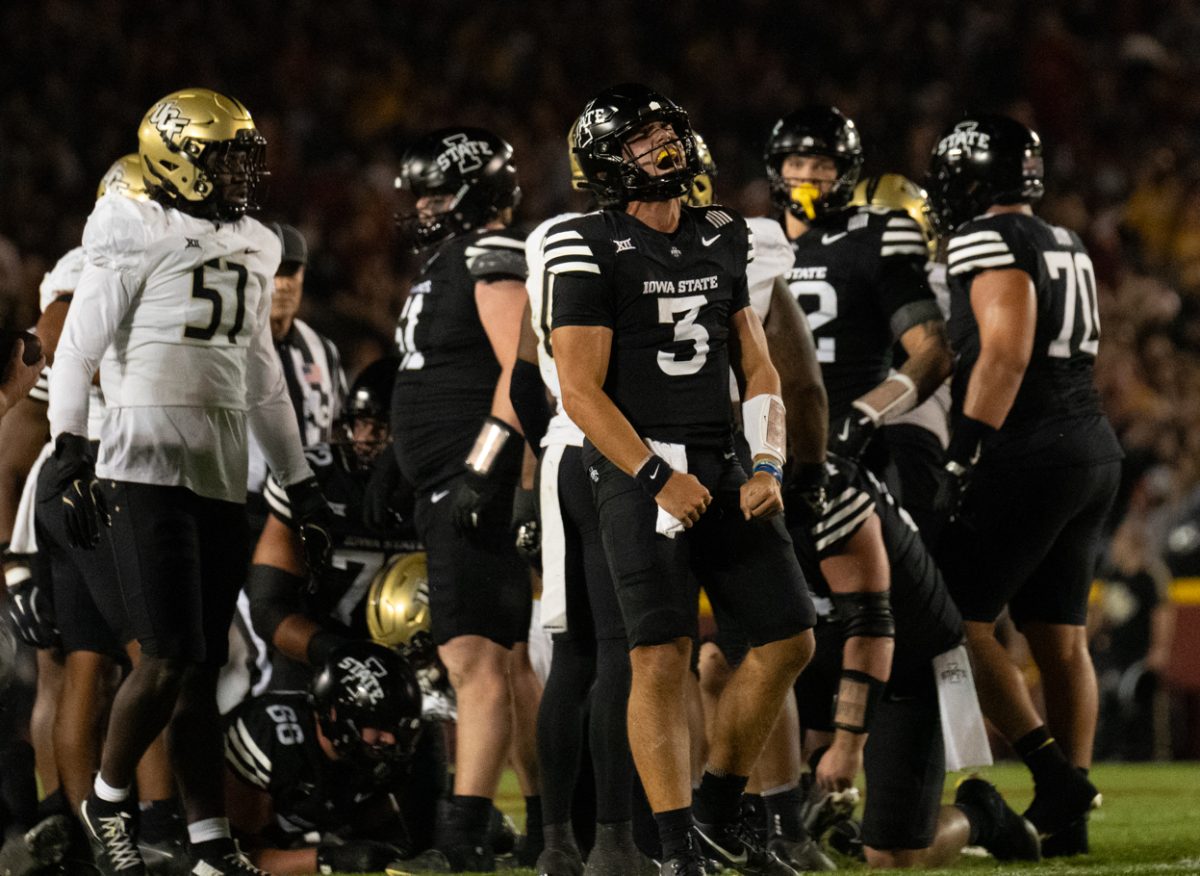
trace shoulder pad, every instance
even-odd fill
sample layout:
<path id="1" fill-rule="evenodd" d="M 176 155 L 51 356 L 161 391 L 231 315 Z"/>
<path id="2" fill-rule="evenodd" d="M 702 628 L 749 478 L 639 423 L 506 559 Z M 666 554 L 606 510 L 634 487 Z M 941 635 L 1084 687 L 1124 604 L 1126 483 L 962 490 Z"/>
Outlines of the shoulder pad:
<path id="1" fill-rule="evenodd" d="M 40 308 L 44 311 L 49 304 L 53 302 L 60 293 L 73 291 L 78 283 L 79 278 L 86 263 L 85 247 L 79 246 L 74 248 L 61 257 L 51 270 L 45 274 L 39 288 Z"/>
<path id="2" fill-rule="evenodd" d="M 476 279 L 490 279 L 507 277 L 523 279 L 527 276 L 527 267 L 525 261 L 525 243 L 519 236 L 506 229 L 485 233 L 467 245 L 465 252 L 466 265 L 469 273 Z"/>
<path id="3" fill-rule="evenodd" d="M 153 239 L 162 216 L 162 208 L 152 202 L 140 202 L 115 193 L 110 193 L 98 200 L 88 220 L 83 233 L 83 246 L 88 262 L 113 270 L 132 271 L 140 265 L 149 242 Z"/>
<path id="4" fill-rule="evenodd" d="M 282 244 L 276 233 L 254 217 L 246 217 L 242 220 L 246 225 L 244 232 L 247 236 L 253 237 L 258 243 L 262 251 L 263 261 L 272 265 L 277 269 L 282 257 Z M 274 274 L 274 269 L 270 272 Z"/>
<path id="5" fill-rule="evenodd" d="M 548 229 L 542 244 L 542 259 L 546 269 L 553 274 L 601 274 L 599 258 L 608 255 L 613 249 L 613 230 L 603 212 L 595 212 L 560 221 Z"/>
<path id="6" fill-rule="evenodd" d="M 1010 223 L 991 220 L 1008 218 L 1003 215 L 972 220 L 952 236 L 947 247 L 947 264 L 949 277 L 976 271 L 1016 266 L 1017 261 L 1014 252 L 1015 235 L 1018 230 Z"/>

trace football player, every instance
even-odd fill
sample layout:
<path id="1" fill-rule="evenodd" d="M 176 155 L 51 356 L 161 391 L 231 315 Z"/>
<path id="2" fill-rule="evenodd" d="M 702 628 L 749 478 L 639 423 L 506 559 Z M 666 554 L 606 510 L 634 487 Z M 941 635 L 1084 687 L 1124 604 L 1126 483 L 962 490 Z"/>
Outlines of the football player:
<path id="1" fill-rule="evenodd" d="M 9 410 L 28 395 L 36 383 L 46 363 L 44 355 L 36 357 L 32 363 L 26 362 L 25 348 L 27 341 L 18 337 L 14 343 L 7 360 L 0 371 L 0 418 L 4 417 Z"/>
<path id="2" fill-rule="evenodd" d="M 421 827 L 429 828 L 439 789 L 431 795 L 412 794 L 411 774 L 426 769 L 429 752 L 418 748 L 422 734 L 420 691 L 413 671 L 396 652 L 372 642 L 346 642 L 329 652 L 306 687 L 293 691 L 274 691 L 246 700 L 228 716 L 224 744 L 232 825 L 257 865 L 276 874 L 380 872 L 401 857 L 414 841 L 408 816 L 416 815 Z M 308 835 L 321 835 L 315 845 Z"/>
<path id="3" fill-rule="evenodd" d="M 137 130 L 142 174 L 151 199 L 142 202 L 111 193 L 98 200 L 82 237 L 86 260 L 64 327 L 52 373 L 49 416 L 56 449 L 48 464 L 59 488 L 66 532 L 74 545 L 94 549 L 109 524 L 128 632 L 140 643 L 141 659 L 116 692 L 93 791 L 80 810 L 101 873 L 138 875 L 146 868 L 137 847 L 137 811 L 130 794 L 136 763 L 168 722 L 173 764 L 183 798 L 196 865 L 204 873 L 258 873 L 235 848 L 224 814 L 219 764 L 221 731 L 215 693 L 245 556 L 246 428 L 254 430 L 280 483 L 286 486 L 311 566 L 322 567 L 328 554 L 327 507 L 306 461 L 269 330 L 270 291 L 279 257 L 278 237 L 249 216 L 264 167 L 265 143 L 246 108 L 235 99 L 203 88 L 172 93 L 153 104 Z M 93 461 L 87 437 L 89 387 L 98 366 L 107 407 L 98 458 Z"/>
<path id="4" fill-rule="evenodd" d="M 906 412 L 929 396 L 949 374 L 951 361 L 944 320 L 926 280 L 927 246 L 919 225 L 906 212 L 870 207 L 848 207 L 865 158 L 856 125 L 834 107 L 808 107 L 779 118 L 767 141 L 765 160 L 773 199 L 796 257 L 788 284 L 809 319 L 830 404 L 830 450 L 854 462 L 862 456 L 879 426 Z M 889 374 L 892 346 L 897 340 L 909 356 L 899 370 Z M 874 460 L 872 465 L 881 474 L 885 463 Z"/>
<path id="5" fill-rule="evenodd" d="M 512 399 L 528 440 L 540 455 L 539 494 L 542 581 L 541 622 L 553 635 L 552 660 L 537 719 L 538 749 L 542 786 L 545 849 L 536 863 L 541 876 L 600 876 L 654 872 L 655 868 L 635 847 L 632 825 L 633 773 L 624 710 L 603 705 L 628 701 L 630 666 L 623 622 L 604 553 L 589 484 L 581 459 L 583 434 L 564 411 L 550 339 L 553 282 L 548 282 L 541 249 L 550 228 L 578 213 L 564 213 L 540 223 L 526 240 L 528 302 L 512 385 Z M 572 828 L 572 805 L 584 744 L 584 712 L 595 785 L 595 841 L 585 867 Z M 573 188 L 586 191 L 586 180 L 572 149 L 578 119 L 567 136 Z M 552 395 L 555 409 L 547 411 L 546 391 Z M 595 705 L 587 710 L 589 695 Z"/>
<path id="6" fill-rule="evenodd" d="M 514 697 L 538 688 L 528 661 L 514 658 L 513 646 L 527 640 L 531 609 L 531 572 L 516 550 L 508 526 L 525 447 L 508 394 L 526 295 L 523 239 L 507 228 L 520 196 L 510 145 L 491 132 L 476 128 L 452 128 L 425 134 L 407 150 L 397 183 L 409 204 L 399 221 L 403 233 L 425 260 L 401 314 L 395 337 L 402 358 L 391 409 L 395 456 L 385 459 L 416 487 L 415 524 L 427 552 L 433 638 L 457 695 L 458 723 L 454 793 L 449 818 L 440 823 L 437 848 L 404 866 L 407 870 L 492 870 L 495 861 L 487 832 L 492 804 L 514 732 L 532 732 L 532 725 L 514 728 Z M 537 826 L 536 797 L 528 787 L 527 824 L 532 835 Z M 532 716 L 536 702 L 517 702 L 517 715 Z M 382 465 L 376 474 L 386 486 L 391 481 Z"/>
<path id="7" fill-rule="evenodd" d="M 1026 814 L 1045 838 L 1048 854 L 1086 851 L 1086 814 L 1101 798 L 1088 778 L 1097 714 L 1097 687 L 1085 631 L 1086 607 L 1104 524 L 1118 488 L 1122 452 L 1093 386 L 1093 367 L 1100 340 L 1096 281 L 1091 261 L 1077 234 L 1034 217 L 1033 208 L 1044 191 L 1042 145 L 1036 133 L 1010 117 L 972 114 L 947 130 L 934 147 L 927 184 L 939 225 L 949 237 L 947 263 L 951 297 L 951 332 L 958 358 L 952 389 L 952 431 L 946 466 L 947 503 L 956 517 L 940 542 L 940 564 L 964 617 L 983 710 L 1031 768 L 1036 794 Z M 1026 639 L 1041 674 L 1047 707 L 1047 723 L 1037 715 L 1020 673 L 994 635 L 996 619 L 1005 606 Z"/>
<path id="8" fill-rule="evenodd" d="M 704 855 L 747 873 L 792 873 L 743 828 L 738 809 L 747 778 L 788 689 L 811 655 L 813 610 L 783 523 L 780 485 L 787 443 L 778 376 L 769 360 L 760 323 L 749 305 L 745 265 L 753 256 L 752 238 L 744 220 L 726 209 L 685 207 L 680 201 L 701 169 L 688 115 L 673 102 L 643 85 L 620 85 L 604 90 L 585 107 L 573 146 L 590 189 L 613 207 L 553 226 L 543 244 L 543 258 L 553 290 L 551 338 L 566 412 L 585 434 L 582 456 L 592 482 L 602 538 L 626 626 L 633 672 L 628 721 L 631 748 L 659 828 L 663 849 L 662 873 L 700 874 Z M 753 647 L 722 697 L 705 773 L 693 804 L 684 690 L 697 623 L 697 596 L 693 574 L 703 574 L 709 595 L 740 620 Z M 729 370 L 738 374 L 754 471 L 748 479 L 734 449 L 729 406 Z"/>
<path id="9" fill-rule="evenodd" d="M 390 402 L 399 360 L 386 357 L 367 366 L 355 380 L 339 423 L 344 433 L 336 442 L 315 444 L 304 451 L 334 514 L 331 531 L 333 550 L 329 566 L 315 579 L 309 580 L 301 542 L 292 526 L 292 511 L 286 490 L 269 476 L 264 493 L 270 513 L 256 547 L 245 586 L 255 633 L 273 650 L 272 671 L 253 693 L 265 690 L 303 690 L 315 668 L 323 665 L 329 652 L 349 638 L 367 639 L 363 604 L 371 581 L 392 555 L 419 550 L 411 524 L 398 518 L 389 532 L 369 532 L 362 522 L 363 499 L 373 463 L 380 454 L 390 452 Z"/>

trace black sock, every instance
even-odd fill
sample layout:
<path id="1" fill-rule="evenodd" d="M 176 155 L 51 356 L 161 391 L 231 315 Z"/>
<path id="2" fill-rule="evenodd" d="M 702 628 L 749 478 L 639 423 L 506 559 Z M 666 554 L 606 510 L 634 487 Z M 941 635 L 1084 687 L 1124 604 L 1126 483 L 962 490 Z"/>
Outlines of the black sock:
<path id="1" fill-rule="evenodd" d="M 706 770 L 703 775 L 700 786 L 694 793 L 693 802 L 696 817 L 699 822 L 707 824 L 724 824 L 738 820 L 742 794 L 748 782 L 748 777 L 733 775 L 717 776 Z"/>
<path id="2" fill-rule="evenodd" d="M 150 843 L 156 843 L 186 835 L 186 826 L 183 820 L 178 798 L 173 797 L 162 800 L 149 801 L 140 805 L 140 836 L 143 841 Z"/>
<path id="3" fill-rule="evenodd" d="M 1071 769 L 1061 749 L 1049 733 L 1046 727 L 1042 725 L 1014 742 L 1014 749 L 1031 771 L 1036 785 L 1052 779 L 1056 775 L 1060 775 L 1064 768 Z"/>
<path id="4" fill-rule="evenodd" d="M 764 796 L 763 798 L 768 824 L 768 832 L 770 836 L 778 835 L 793 841 L 801 841 L 806 836 L 800 813 L 802 802 L 802 796 L 798 786 L 785 791 Z"/>
<path id="5" fill-rule="evenodd" d="M 657 824 L 662 847 L 663 860 L 685 852 L 692 848 L 691 832 L 692 828 L 691 808 L 683 808 L 654 814 L 654 818 Z"/>
<path id="6" fill-rule="evenodd" d="M 233 839 L 228 837 L 221 837 L 192 844 L 193 855 L 196 860 L 210 860 L 222 858 L 228 855 L 237 853 L 238 849 Z"/>
<path id="7" fill-rule="evenodd" d="M 452 829 L 455 839 L 467 845 L 487 845 L 488 830 L 492 809 L 492 801 L 487 797 L 464 795 L 453 795 L 454 822 Z"/>
<path id="8" fill-rule="evenodd" d="M 40 801 L 37 805 L 37 816 L 39 821 L 56 814 L 71 815 L 72 813 L 69 803 L 61 787 L 60 787 Z"/>
<path id="9" fill-rule="evenodd" d="M 543 828 L 541 800 L 540 796 L 528 796 L 524 797 L 526 817 L 525 832 L 528 841 L 535 840 L 540 845 L 543 840 Z"/>

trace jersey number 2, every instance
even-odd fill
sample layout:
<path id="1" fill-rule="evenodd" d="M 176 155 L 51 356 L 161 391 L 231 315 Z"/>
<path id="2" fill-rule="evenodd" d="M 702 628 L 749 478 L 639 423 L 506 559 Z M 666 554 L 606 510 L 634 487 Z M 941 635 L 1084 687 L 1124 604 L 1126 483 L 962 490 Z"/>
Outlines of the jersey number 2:
<path id="1" fill-rule="evenodd" d="M 193 270 L 192 298 L 211 302 L 211 315 L 206 325 L 186 324 L 183 336 L 189 339 L 207 342 L 212 340 L 219 331 L 226 336 L 230 344 L 236 344 L 238 335 L 244 327 L 245 307 L 245 294 L 248 277 L 248 271 L 244 265 L 213 258 Z M 233 317 L 227 325 L 223 320 L 226 315 L 225 296 L 230 293 L 227 272 L 233 272 L 234 278 L 232 294 L 234 298 Z M 215 289 L 206 287 L 206 269 L 211 269 L 219 281 L 213 284 L 219 287 Z"/>
<path id="2" fill-rule="evenodd" d="M 669 349 L 659 349 L 657 356 L 658 365 L 663 372 L 671 376 L 685 376 L 695 374 L 704 367 L 709 349 L 709 333 L 696 320 L 707 299 L 702 294 L 675 298 L 663 297 L 658 299 L 659 323 L 673 325 L 673 340 Z"/>

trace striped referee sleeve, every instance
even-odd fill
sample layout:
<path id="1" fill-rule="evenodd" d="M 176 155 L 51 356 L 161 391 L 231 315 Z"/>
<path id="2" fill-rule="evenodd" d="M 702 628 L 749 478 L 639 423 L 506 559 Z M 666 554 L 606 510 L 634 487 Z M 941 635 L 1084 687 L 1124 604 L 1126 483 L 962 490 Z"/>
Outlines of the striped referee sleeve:
<path id="1" fill-rule="evenodd" d="M 545 239 L 542 246 L 543 262 L 547 271 L 552 274 L 601 274 L 601 270 L 592 248 L 584 239 L 580 232 L 573 230 L 565 230 L 549 234 Z"/>
<path id="2" fill-rule="evenodd" d="M 881 239 L 881 257 L 904 256 L 919 256 L 927 258 L 929 254 L 924 235 L 916 221 L 905 214 L 889 217 Z"/>
<path id="3" fill-rule="evenodd" d="M 278 482 L 274 476 L 268 476 L 264 487 L 263 494 L 267 504 L 272 512 L 282 520 L 288 523 L 292 518 L 289 500 L 286 491 Z"/>
<path id="4" fill-rule="evenodd" d="M 271 761 L 254 741 L 243 720 L 239 718 L 227 728 L 225 739 L 225 748 L 226 760 L 240 777 L 250 784 L 263 790 L 268 790 L 271 776 Z"/>
<path id="5" fill-rule="evenodd" d="M 991 268 L 997 268 L 1016 264 L 1016 259 L 999 231 L 985 230 L 954 237 L 950 242 L 948 248 L 948 272 L 950 276 Z"/>

